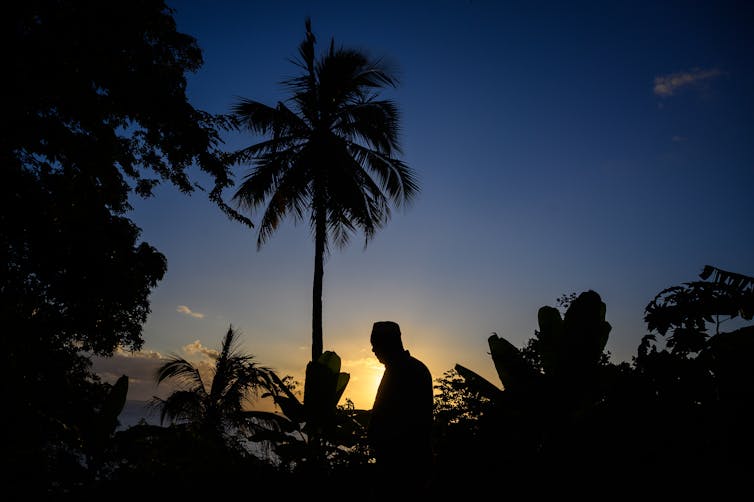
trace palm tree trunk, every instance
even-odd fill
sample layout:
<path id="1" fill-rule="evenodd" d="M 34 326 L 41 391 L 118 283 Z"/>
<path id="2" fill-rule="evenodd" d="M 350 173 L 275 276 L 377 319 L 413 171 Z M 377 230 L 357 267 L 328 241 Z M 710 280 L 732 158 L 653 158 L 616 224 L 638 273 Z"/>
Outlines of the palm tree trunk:
<path id="1" fill-rule="evenodd" d="M 324 259 L 326 236 L 326 213 L 324 209 L 316 208 L 315 221 L 315 255 L 313 289 L 312 335 L 312 361 L 316 361 L 323 353 L 322 303 L 323 280 L 324 270 Z"/>

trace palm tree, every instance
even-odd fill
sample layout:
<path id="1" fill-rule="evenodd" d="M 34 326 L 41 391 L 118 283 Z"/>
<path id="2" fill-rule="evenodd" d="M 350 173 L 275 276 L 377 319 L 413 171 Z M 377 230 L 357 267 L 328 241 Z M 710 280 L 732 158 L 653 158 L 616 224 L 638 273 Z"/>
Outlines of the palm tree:
<path id="1" fill-rule="evenodd" d="M 419 189 L 413 170 L 395 156 L 401 153 L 398 141 L 398 111 L 394 102 L 378 98 L 379 89 L 396 86 L 397 81 L 381 60 L 372 60 L 360 51 L 335 47 L 332 40 L 328 53 L 315 60 L 314 46 L 316 40 L 307 17 L 305 38 L 299 46 L 299 59 L 292 61 L 302 70 L 300 75 L 282 82 L 293 93 L 291 98 L 272 107 L 254 100 L 242 99 L 233 107 L 233 116 L 239 127 L 267 138 L 235 153 L 236 162 L 251 162 L 253 166 L 232 199 L 241 207 L 252 211 L 266 205 L 258 231 L 257 250 L 261 247 L 278 227 L 284 217 L 292 215 L 297 223 L 308 216 L 315 243 L 312 330 L 312 362 L 323 354 L 322 325 L 322 296 L 324 261 L 331 242 L 343 248 L 356 230 L 364 231 L 365 245 L 391 217 L 390 203 L 399 207 L 410 202 Z"/>
<path id="2" fill-rule="evenodd" d="M 257 365 L 253 360 L 254 356 L 240 352 L 237 347 L 239 333 L 230 326 L 223 340 L 221 349 L 216 358 L 212 381 L 209 387 L 205 385 L 198 368 L 188 361 L 178 356 L 173 356 L 157 369 L 155 376 L 158 384 L 166 380 L 175 380 L 182 387 L 163 399 L 154 396 L 151 406 L 160 409 L 160 422 L 184 422 L 207 438 L 220 440 L 224 443 L 230 432 L 245 429 L 247 424 L 244 408 L 245 401 L 259 397 L 259 390 L 266 390 L 274 386 L 272 378 L 273 370 Z"/>

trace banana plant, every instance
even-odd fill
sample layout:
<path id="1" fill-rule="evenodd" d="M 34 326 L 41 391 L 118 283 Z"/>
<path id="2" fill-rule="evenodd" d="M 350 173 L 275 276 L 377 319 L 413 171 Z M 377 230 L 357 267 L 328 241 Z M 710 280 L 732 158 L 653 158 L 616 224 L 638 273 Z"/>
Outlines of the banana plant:
<path id="1" fill-rule="evenodd" d="M 505 468 L 515 468 L 537 458 L 561 458 L 564 453 L 577 448 L 578 431 L 587 429 L 599 419 L 593 413 L 598 403 L 603 380 L 601 371 L 606 357 L 604 352 L 611 326 L 605 319 L 606 307 L 596 292 L 586 291 L 571 301 L 563 317 L 557 308 L 543 306 L 538 311 L 538 329 L 525 350 L 521 350 L 504 338 L 495 333 L 488 337 L 490 352 L 502 389 L 466 367 L 456 363 L 455 370 L 464 380 L 470 391 L 488 400 L 490 405 L 480 419 L 485 428 L 483 435 L 487 444 L 515 460 Z"/>
<path id="2" fill-rule="evenodd" d="M 95 470 L 99 467 L 100 459 L 108 445 L 118 424 L 118 418 L 124 407 L 128 391 L 129 380 L 127 375 L 121 375 L 114 384 L 110 386 L 99 409 L 94 414 L 91 426 L 87 432 L 89 445 L 88 458 L 89 463 Z"/>
<path id="3" fill-rule="evenodd" d="M 544 380 L 556 380 L 569 383 L 583 382 L 584 378 L 593 374 L 593 370 L 598 367 L 603 357 L 611 326 L 605 319 L 606 305 L 595 291 L 587 291 L 580 294 L 569 306 L 563 318 L 558 309 L 548 306 L 541 307 L 538 312 L 539 330 L 535 330 L 535 337 L 531 342 L 535 360 L 525 354 L 507 340 L 494 333 L 487 338 L 492 359 L 505 392 L 520 394 L 530 393 L 540 387 Z M 499 388 L 471 370 L 458 364 L 454 367 L 458 373 L 490 399 L 500 398 Z"/>
<path id="4" fill-rule="evenodd" d="M 98 427 L 103 435 L 110 436 L 116 429 L 118 422 L 118 418 L 124 407 L 127 396 L 129 384 L 129 379 L 127 375 L 121 375 L 110 389 L 106 396 L 98 415 Z"/>
<path id="5" fill-rule="evenodd" d="M 490 400 L 500 421 L 521 420 L 534 442 L 541 442 L 548 430 L 579 422 L 592 411 L 599 400 L 604 381 L 602 369 L 606 360 L 605 349 L 611 326 L 605 319 L 606 306 L 597 293 L 591 290 L 582 293 L 569 304 L 564 316 L 555 307 L 543 306 L 538 311 L 538 329 L 529 343 L 527 351 L 523 351 L 495 333 L 488 337 L 488 343 L 497 374 L 502 384 L 502 390 L 473 371 L 458 364 L 454 367 L 472 391 Z"/>
<path id="6" fill-rule="evenodd" d="M 262 397 L 271 397 L 282 413 L 258 411 L 248 411 L 248 417 L 258 425 L 250 438 L 253 441 L 268 441 L 282 460 L 291 463 L 324 465 L 331 461 L 341 447 L 353 446 L 362 431 L 363 427 L 356 418 L 356 410 L 352 413 L 341 412 L 338 404 L 350 379 L 350 373 L 341 372 L 341 358 L 333 351 L 326 351 L 315 361 L 310 361 L 306 366 L 303 403 L 284 381 L 276 373 L 271 375 L 275 385 Z"/>

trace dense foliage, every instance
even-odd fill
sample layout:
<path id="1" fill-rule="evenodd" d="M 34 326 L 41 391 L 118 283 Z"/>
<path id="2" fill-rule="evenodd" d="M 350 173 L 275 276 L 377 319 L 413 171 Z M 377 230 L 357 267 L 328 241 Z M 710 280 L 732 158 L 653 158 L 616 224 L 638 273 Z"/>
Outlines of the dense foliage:
<path id="1" fill-rule="evenodd" d="M 496 335 L 489 337 L 490 353 L 502 384 L 502 389 L 460 364 L 439 379 L 436 406 L 439 491 L 460 496 L 483 495 L 489 487 L 482 481 L 506 472 L 506 487 L 510 492 L 531 491 L 544 477 L 554 484 L 536 486 L 543 493 L 598 495 L 617 485 L 638 490 L 644 480 L 651 479 L 652 488 L 688 494 L 699 488 L 723 491 L 741 486 L 753 464 L 750 454 L 754 441 L 750 425 L 754 419 L 754 372 L 749 360 L 754 349 L 754 326 L 745 323 L 751 321 L 753 278 L 707 266 L 698 280 L 663 290 L 646 306 L 645 316 L 650 333 L 642 338 L 632 363 L 611 363 L 604 348 L 609 327 L 605 320 L 606 307 L 594 291 L 564 298 L 565 317 L 548 305 L 539 310 L 540 327 L 522 350 Z M 720 330 L 723 320 L 740 319 L 743 325 L 727 332 Z M 474 478 L 479 482 L 460 486 L 445 479 Z M 668 336 L 665 344 L 657 338 Z"/>
<path id="2" fill-rule="evenodd" d="M 231 215 L 241 217 L 221 202 L 220 191 L 231 184 L 218 133 L 222 121 L 189 105 L 186 95 L 186 75 L 202 65 L 201 51 L 192 37 L 177 31 L 171 10 L 161 1 L 67 2 L 44 0 L 10 3 L 5 7 L 0 34 L 6 53 L 4 120 L 0 126 L 0 161 L 4 178 L 0 188 L 0 314 L 3 324 L 3 366 L 9 378 L 3 379 L 6 419 L 4 447 L 13 459 L 10 478 L 19 483 L 34 478 L 33 489 L 61 491 L 80 478 L 68 471 L 77 469 L 79 456 L 87 447 L 86 432 L 107 388 L 99 385 L 84 354 L 110 355 L 118 345 L 138 350 L 142 345 L 142 326 L 149 312 L 149 293 L 166 272 L 166 257 L 139 237 L 139 228 L 126 216 L 131 195 L 147 196 L 158 182 L 167 181 L 187 193 L 195 188 L 186 171 L 195 165 L 213 180 L 209 196 Z"/>

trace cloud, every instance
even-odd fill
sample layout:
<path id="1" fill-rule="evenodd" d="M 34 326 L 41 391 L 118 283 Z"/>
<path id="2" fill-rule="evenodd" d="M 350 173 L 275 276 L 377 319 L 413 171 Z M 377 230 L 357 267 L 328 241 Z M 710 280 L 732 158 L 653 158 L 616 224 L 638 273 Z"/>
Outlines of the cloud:
<path id="1" fill-rule="evenodd" d="M 98 357 L 92 357 L 93 371 L 98 374 L 104 382 L 113 383 L 122 375 L 128 375 L 129 381 L 128 400 L 149 400 L 154 394 L 164 398 L 173 388 L 168 384 L 161 384 L 158 389 L 155 377 L 156 371 L 167 359 L 158 352 L 152 351 L 131 352 L 119 348 L 110 358 Z"/>
<path id="2" fill-rule="evenodd" d="M 180 388 L 180 383 L 172 380 L 166 380 L 158 385 L 156 381 L 156 370 L 170 358 L 158 352 L 149 350 L 134 352 L 118 348 L 110 358 L 92 356 L 93 370 L 105 382 L 113 384 L 121 375 L 127 375 L 129 379 L 128 400 L 148 401 L 155 396 L 163 398 Z M 197 340 L 182 347 L 182 351 L 198 370 L 204 382 L 211 382 L 216 359 L 218 351 L 202 346 L 201 341 Z M 190 357 L 199 355 L 200 357 Z"/>
<path id="3" fill-rule="evenodd" d="M 195 318 L 202 319 L 205 317 L 205 314 L 197 312 L 192 311 L 188 306 L 183 305 L 179 305 L 176 310 L 177 312 L 188 315 Z"/>
<path id="4" fill-rule="evenodd" d="M 659 76 L 655 77 L 654 82 L 654 94 L 661 97 L 668 97 L 673 95 L 679 88 L 697 84 L 702 81 L 717 77 L 722 73 L 716 69 L 703 70 L 701 69 L 694 69 L 687 72 L 682 72 Z"/>
<path id="5" fill-rule="evenodd" d="M 219 352 L 217 350 L 208 348 L 202 345 L 202 344 L 199 340 L 195 340 L 195 341 L 182 347 L 182 350 L 186 353 L 192 355 L 197 354 L 201 354 L 211 358 L 216 358 L 219 356 Z"/>
<path id="6" fill-rule="evenodd" d="M 672 141 L 675 142 L 684 142 L 688 139 L 686 137 L 678 135 L 675 135 L 672 137 Z"/>
<path id="7" fill-rule="evenodd" d="M 352 369 L 356 368 L 359 372 L 363 370 L 382 373 L 384 370 L 384 365 L 377 360 L 375 356 L 371 355 L 357 359 L 342 360 L 342 367 L 347 367 Z"/>

